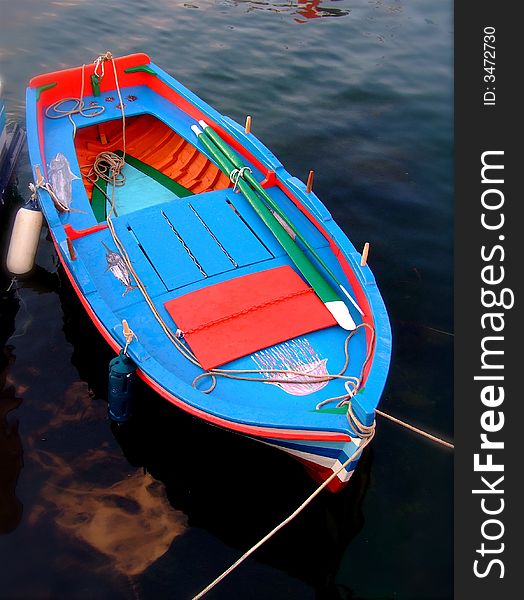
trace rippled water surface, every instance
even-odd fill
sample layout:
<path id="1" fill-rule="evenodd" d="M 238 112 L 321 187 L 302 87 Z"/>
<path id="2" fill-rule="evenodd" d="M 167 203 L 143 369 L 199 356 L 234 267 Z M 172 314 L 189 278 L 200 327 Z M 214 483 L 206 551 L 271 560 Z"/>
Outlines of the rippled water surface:
<path id="1" fill-rule="evenodd" d="M 316 191 L 357 247 L 371 241 L 370 261 L 391 316 L 394 338 L 393 364 L 381 408 L 432 431 L 452 438 L 452 3 L 394 0 L 324 0 L 275 2 L 232 0 L 148 1 L 0 0 L 0 70 L 10 118 L 24 124 L 24 89 L 31 75 L 88 62 L 107 49 L 118 55 L 145 50 L 155 62 L 219 110 L 242 123 L 247 113 L 253 116 L 253 132 L 272 149 L 292 174 L 304 179 L 313 167 Z M 314 487 L 299 466 L 279 453 L 194 421 L 145 390 L 136 423 L 121 431 L 110 427 L 106 419 L 105 391 L 109 351 L 80 308 L 70 288 L 60 275 L 54 250 L 43 231 L 35 273 L 8 293 L 3 278 L 0 303 L 0 516 L 0 598 L 190 598 L 291 511 Z M 450 598 L 452 583 L 452 455 L 389 423 L 379 420 L 377 436 L 348 489 L 338 496 L 324 495 L 210 594 L 211 598 L 295 599 Z M 26 198 L 30 167 L 24 154 L 19 169 L 19 193 Z M 3 230 L 11 215 L 4 211 Z"/>

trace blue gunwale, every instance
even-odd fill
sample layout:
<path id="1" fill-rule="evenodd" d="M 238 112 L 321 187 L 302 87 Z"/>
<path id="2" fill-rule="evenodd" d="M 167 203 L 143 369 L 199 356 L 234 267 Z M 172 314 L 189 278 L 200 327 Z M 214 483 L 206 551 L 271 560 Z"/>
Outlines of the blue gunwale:
<path id="1" fill-rule="evenodd" d="M 220 380 L 216 391 L 207 396 L 192 387 L 190 382 L 200 371 L 189 363 L 166 366 L 166 361 L 161 361 L 151 342 L 158 335 L 151 321 L 144 317 L 144 308 L 138 292 L 128 293 L 121 302 L 110 304 L 110 290 L 104 289 L 95 280 L 93 263 L 82 260 L 91 252 L 103 260 L 105 250 L 100 241 L 113 248 L 112 240 L 107 230 L 92 234 L 75 242 L 79 257 L 73 262 L 68 253 L 64 225 L 69 224 L 78 230 L 96 225 L 96 220 L 89 210 L 89 202 L 81 179 L 73 182 L 74 206 L 79 212 L 58 214 L 47 192 L 39 190 L 40 202 L 61 261 L 78 294 L 96 325 L 115 350 L 125 345 L 120 321 L 125 317 L 140 338 L 129 347 L 130 354 L 145 378 L 155 383 L 161 393 L 176 404 L 210 421 L 224 420 L 231 429 L 243 431 L 244 426 L 323 433 L 328 432 L 348 435 L 352 433 L 345 415 L 315 412 L 311 410 L 320 399 L 342 393 L 339 385 L 334 392 L 328 391 L 336 382 L 309 396 L 299 398 L 286 394 L 274 386 Z M 359 418 L 366 424 L 371 423 L 387 377 L 391 350 L 391 333 L 387 313 L 370 268 L 360 266 L 360 255 L 314 193 L 306 194 L 304 183 L 290 175 L 274 155 L 251 134 L 245 134 L 241 126 L 219 113 L 154 64 L 149 63 L 158 78 L 195 106 L 212 122 L 218 124 L 269 170 L 274 171 L 277 179 L 321 224 L 353 271 L 365 294 L 371 308 L 376 334 L 376 348 L 364 391 L 354 399 L 354 408 Z M 26 99 L 27 111 L 28 143 L 32 166 L 45 165 L 59 150 L 69 159 L 73 172 L 79 173 L 70 122 L 66 119 L 51 121 L 44 118 L 45 157 L 41 156 L 38 136 L 36 90 L 28 87 Z M 123 93 L 136 95 L 138 100 L 126 106 L 126 116 L 151 114 L 173 129 L 207 156 L 206 150 L 198 143 L 190 129 L 195 120 L 146 85 L 126 87 Z M 328 246 L 326 238 L 305 220 L 313 244 L 341 279 L 345 279 L 340 263 Z M 162 305 L 180 291 L 184 293 L 203 285 L 202 281 L 196 281 L 172 290 L 159 286 L 156 279 L 150 278 L 156 305 L 170 323 Z M 244 274 L 290 262 L 269 239 L 266 243 L 274 249 L 274 258 L 241 267 L 236 274 Z M 307 335 L 324 347 L 338 341 L 341 355 L 344 332 L 334 327 Z M 75 114 L 74 120 L 78 128 L 121 117 L 119 110 L 90 119 Z M 302 218 L 301 214 L 280 190 L 275 188 L 275 197 L 293 213 L 293 218 Z M 251 399 L 261 393 L 262 386 L 265 403 L 253 405 L 238 399 L 238 394 Z M 249 356 L 224 366 L 231 368 L 247 368 Z M 224 271 L 213 276 L 213 283 L 227 279 L 231 273 Z M 140 335 L 140 314 L 147 323 L 148 334 Z M 334 372 L 337 356 L 330 353 L 329 359 L 330 372 Z M 119 297 L 122 288 L 108 276 L 114 291 Z M 362 355 L 356 347 L 353 355 L 357 364 Z M 202 201 L 201 194 L 190 197 L 191 203 Z M 251 164 L 256 177 L 262 180 L 262 173 Z M 225 190 L 222 196 L 232 196 L 232 190 Z M 95 101 L 104 102 L 106 94 Z M 115 220 L 116 227 L 122 216 Z"/>

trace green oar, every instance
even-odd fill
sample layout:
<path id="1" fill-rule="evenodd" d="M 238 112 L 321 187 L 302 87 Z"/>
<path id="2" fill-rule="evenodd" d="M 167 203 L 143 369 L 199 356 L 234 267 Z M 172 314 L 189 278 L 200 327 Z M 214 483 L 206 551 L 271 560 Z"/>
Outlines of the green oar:
<path id="1" fill-rule="evenodd" d="M 280 217 L 301 241 L 307 249 L 324 269 L 334 282 L 347 297 L 362 316 L 363 312 L 345 287 L 340 282 L 332 271 L 315 249 L 293 223 L 282 209 L 254 177 L 248 169 L 242 172 L 242 176 L 255 190 L 265 201 L 273 211 L 277 213 Z M 199 122 L 205 132 L 228 159 L 229 159 L 236 169 L 244 169 L 245 167 L 241 159 L 219 135 L 204 121 L 200 120 Z"/>
<path id="2" fill-rule="evenodd" d="M 289 235 L 262 201 L 243 179 L 239 178 L 236 184 L 247 200 L 277 240 L 340 326 L 347 330 L 353 330 L 356 326 L 347 307 L 330 285 L 326 281 L 317 269 Z M 202 144 L 216 161 L 221 170 L 230 176 L 235 169 L 231 162 L 197 126 L 193 124 L 191 128 Z"/>

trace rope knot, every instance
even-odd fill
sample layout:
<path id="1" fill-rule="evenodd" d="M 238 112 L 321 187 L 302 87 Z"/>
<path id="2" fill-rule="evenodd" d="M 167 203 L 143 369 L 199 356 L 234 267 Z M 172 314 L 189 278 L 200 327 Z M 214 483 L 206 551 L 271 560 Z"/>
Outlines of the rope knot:
<path id="1" fill-rule="evenodd" d="M 233 192 L 235 192 L 237 187 L 239 178 L 244 178 L 244 172 L 247 171 L 252 174 L 252 170 L 247 166 L 245 166 L 239 169 L 236 168 L 231 171 L 230 176 L 230 180 L 232 184 L 233 182 L 234 187 L 233 188 Z"/>
<path id="2" fill-rule="evenodd" d="M 37 186 L 32 182 L 30 182 L 28 186 L 31 194 L 31 199 L 34 203 L 35 202 L 37 201 Z"/>
<path id="3" fill-rule="evenodd" d="M 50 183 L 44 181 L 42 177 L 35 183 L 30 182 L 28 186 L 31 193 L 31 201 L 36 204 L 38 199 L 37 189 L 41 189 L 46 191 L 51 198 L 55 206 L 59 212 L 71 212 L 71 207 L 61 201 L 57 195 L 54 191 Z"/>
<path id="4" fill-rule="evenodd" d="M 126 320 L 124 320 L 126 319 L 122 320 L 123 334 L 126 341 L 123 351 L 124 354 L 127 355 L 127 350 L 130 344 L 133 340 L 134 339 L 138 341 L 138 337 L 136 335 L 131 329 L 128 324 Z"/>
<path id="5" fill-rule="evenodd" d="M 347 416 L 348 422 L 359 438 L 364 439 L 364 440 L 373 437 L 375 433 L 376 424 L 376 420 L 374 418 L 372 425 L 368 426 L 364 425 L 357 417 L 355 414 L 351 401 L 349 399 L 343 404 L 347 404 L 348 408 Z"/>
<path id="6" fill-rule="evenodd" d="M 112 52 L 108 51 L 100 55 L 95 59 L 94 64 L 95 66 L 94 73 L 97 77 L 100 82 L 104 76 L 105 72 L 104 63 L 113 60 Z"/>

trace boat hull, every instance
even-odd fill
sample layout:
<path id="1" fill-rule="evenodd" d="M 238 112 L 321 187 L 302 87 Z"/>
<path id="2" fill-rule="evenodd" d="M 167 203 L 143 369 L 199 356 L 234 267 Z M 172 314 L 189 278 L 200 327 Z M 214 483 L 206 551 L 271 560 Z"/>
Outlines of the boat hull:
<path id="1" fill-rule="evenodd" d="M 357 463 L 364 440 L 347 419 L 344 407 L 323 409 L 322 402 L 326 397 L 347 394 L 343 379 L 321 378 L 344 367 L 344 343 L 348 343 L 352 361 L 341 370 L 365 385 L 352 400 L 355 415 L 364 426 L 372 425 L 389 366 L 391 336 L 387 314 L 369 267 L 360 265 L 360 256 L 317 197 L 287 171 L 256 138 L 197 98 L 141 54 L 115 60 L 126 108 L 128 122 L 125 172 L 128 178 L 122 197 L 110 192 L 119 211 L 110 230 L 106 198 L 94 208 L 96 189 L 79 165 L 95 160 L 101 149 L 119 153 L 124 139 L 119 126 L 121 114 L 109 69 L 97 96 L 84 89 L 84 101 L 104 108 L 104 116 L 75 115 L 75 131 L 68 120 L 50 120 L 45 114 L 56 100 L 73 94 L 82 76 L 80 68 L 36 77 L 27 91 L 28 144 L 36 181 L 40 172 L 69 197 L 60 211 L 47 190 L 39 189 L 39 199 L 57 254 L 77 295 L 94 325 L 116 353 L 126 344 L 121 321 L 126 320 L 137 335 L 127 348 L 141 378 L 171 404 L 206 422 L 274 446 L 303 463 L 317 482 L 333 477 L 328 488 L 335 492 L 347 484 Z M 221 379 L 209 396 L 198 382 L 203 370 L 178 355 L 160 325 L 179 321 L 167 308 L 185 295 L 218 290 L 229 281 L 239 282 L 293 265 L 265 226 L 190 132 L 193 122 L 203 119 L 244 159 L 263 188 L 298 224 L 309 242 L 351 291 L 364 316 L 352 313 L 362 328 L 349 344 L 346 332 L 330 322 L 293 336 L 281 332 L 281 339 L 230 356 L 217 366 L 237 372 L 259 372 L 261 382 L 231 378 Z M 131 258 L 126 264 L 117 245 L 115 234 Z M 313 379 L 306 386 L 299 383 L 301 373 Z M 271 373 L 273 364 L 284 374 L 280 380 Z M 234 332 L 234 326 L 224 333 L 224 343 Z M 147 292 L 139 291 L 138 271 Z M 136 206 L 141 198 L 149 198 L 147 206 Z M 91 66 L 81 79 L 90 82 Z M 240 315 L 225 316 L 236 324 Z"/>

